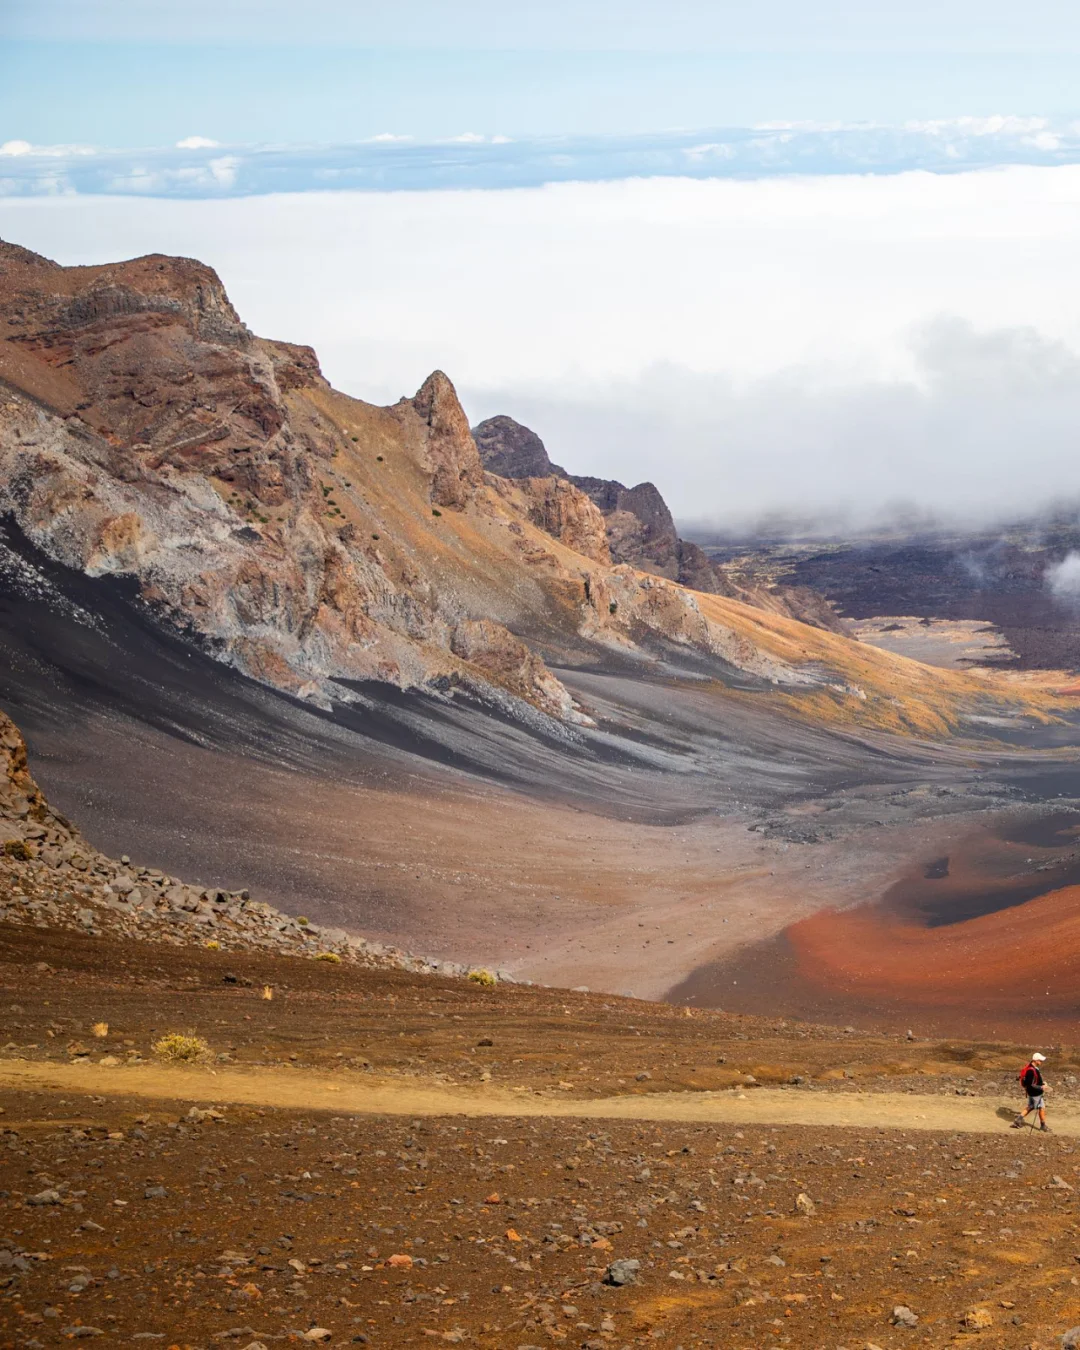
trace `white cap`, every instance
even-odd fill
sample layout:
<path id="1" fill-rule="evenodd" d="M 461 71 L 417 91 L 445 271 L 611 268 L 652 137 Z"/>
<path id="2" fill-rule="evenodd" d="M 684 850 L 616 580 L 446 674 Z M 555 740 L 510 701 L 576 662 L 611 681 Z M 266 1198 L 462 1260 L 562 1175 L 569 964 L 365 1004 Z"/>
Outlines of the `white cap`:
<path id="1" fill-rule="evenodd" d="M 1032 1062 L 1045 1062 L 1045 1056 L 1039 1052 L 1035 1052 L 1032 1056 Z"/>

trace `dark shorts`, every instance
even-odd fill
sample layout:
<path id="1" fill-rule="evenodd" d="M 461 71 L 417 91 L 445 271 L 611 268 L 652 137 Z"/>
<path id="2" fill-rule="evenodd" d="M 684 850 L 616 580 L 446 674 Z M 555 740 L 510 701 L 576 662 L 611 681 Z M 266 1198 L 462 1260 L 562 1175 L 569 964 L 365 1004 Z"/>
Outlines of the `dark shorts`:
<path id="1" fill-rule="evenodd" d="M 1028 1093 L 1028 1110 L 1040 1110 L 1044 1108 L 1044 1098 L 1041 1092 L 1037 1094 Z"/>

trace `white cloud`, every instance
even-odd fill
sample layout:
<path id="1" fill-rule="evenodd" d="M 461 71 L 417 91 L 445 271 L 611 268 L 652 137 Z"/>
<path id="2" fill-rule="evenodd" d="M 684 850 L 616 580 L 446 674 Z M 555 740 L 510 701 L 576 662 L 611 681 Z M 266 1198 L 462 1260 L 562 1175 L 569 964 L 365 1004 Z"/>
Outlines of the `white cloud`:
<path id="1" fill-rule="evenodd" d="M 198 135 L 193 135 L 180 140 L 176 142 L 176 148 L 181 149 L 208 149 L 217 148 L 220 144 L 218 141 Z"/>
<path id="2" fill-rule="evenodd" d="M 822 510 L 844 502 L 869 514 L 901 498 L 963 514 L 1011 509 L 1080 491 L 1074 449 L 1080 418 L 1080 321 L 1074 301 L 1075 242 L 1080 223 L 1080 167 L 1010 169 L 976 173 L 724 181 L 644 180 L 496 192 L 316 193 L 211 201 L 81 198 L 76 201 L 0 201 L 0 235 L 67 262 L 95 262 L 159 250 L 200 257 L 219 269 L 240 312 L 257 332 L 315 345 L 330 379 L 350 392 L 385 403 L 414 390 L 436 365 L 454 378 L 474 419 L 505 411 L 535 426 L 557 460 L 584 472 L 658 481 L 682 518 L 744 516 L 776 507 Z M 237 165 L 226 158 L 187 171 L 230 177 Z"/>
<path id="3" fill-rule="evenodd" d="M 94 146 L 68 144 L 44 146 L 34 145 L 25 140 L 15 139 L 0 144 L 0 156 L 16 158 L 32 157 L 60 159 L 61 158 L 94 156 L 97 152 Z"/>
<path id="4" fill-rule="evenodd" d="M 368 138 L 369 143 L 395 143 L 412 141 L 413 137 L 407 134 L 398 134 L 386 132 L 380 133 Z"/>
<path id="5" fill-rule="evenodd" d="M 1080 601 L 1080 553 L 1071 550 L 1062 561 L 1047 568 L 1045 575 L 1046 583 L 1051 592 L 1061 598 L 1075 602 Z"/>
<path id="6" fill-rule="evenodd" d="M 223 188 L 231 188 L 235 183 L 238 169 L 242 161 L 237 156 L 224 156 L 210 160 L 208 166 L 209 171 L 215 182 Z"/>

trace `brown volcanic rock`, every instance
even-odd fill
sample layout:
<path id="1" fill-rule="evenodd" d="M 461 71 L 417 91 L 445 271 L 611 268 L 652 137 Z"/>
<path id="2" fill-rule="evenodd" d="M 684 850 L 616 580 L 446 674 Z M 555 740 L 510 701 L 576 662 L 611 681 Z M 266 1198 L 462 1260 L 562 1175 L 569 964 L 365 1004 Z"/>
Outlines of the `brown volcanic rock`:
<path id="1" fill-rule="evenodd" d="M 380 678 L 407 685 L 461 670 L 448 636 L 461 615 L 461 599 L 426 593 L 416 565 L 398 565 L 355 539 L 376 537 L 358 499 L 358 520 L 350 520 L 332 494 L 349 491 L 333 464 L 349 443 L 341 427 L 310 399 L 328 390 L 311 349 L 256 338 L 241 324 L 213 270 L 190 260 L 153 257 L 96 268 L 63 268 L 18 248 L 0 244 L 0 311 L 9 319 L 0 339 L 0 374 L 14 394 L 0 408 L 0 497 L 35 544 L 56 559 L 83 571 L 136 575 L 144 598 L 181 625 L 212 639 L 226 659 L 276 686 L 325 699 L 325 677 Z M 437 372 L 378 429 L 415 460 L 425 479 L 414 487 L 437 504 L 462 510 L 483 484 L 483 471 L 463 412 L 447 376 Z M 551 706 L 548 676 L 534 692 L 541 706 Z"/>
<path id="2" fill-rule="evenodd" d="M 537 526 L 575 551 L 596 562 L 609 565 L 612 561 L 606 523 L 602 514 L 589 497 L 565 479 L 554 477 L 521 479 L 516 485 L 526 499 L 528 519 Z"/>
<path id="3" fill-rule="evenodd" d="M 49 813 L 45 800 L 29 771 L 26 747 L 19 730 L 4 713 L 0 711 L 0 815 L 11 821 L 40 823 Z M 9 830 L 5 832 L 9 838 L 21 837 L 19 832 Z"/>
<path id="4" fill-rule="evenodd" d="M 484 468 L 489 472 L 509 479 L 543 478 L 553 476 L 566 477 L 565 471 L 550 461 L 544 443 L 536 433 L 508 416 L 501 415 L 483 421 L 472 430 Z"/>
<path id="5" fill-rule="evenodd" d="M 571 480 L 591 497 L 608 518 L 608 530 L 613 559 L 676 579 L 678 538 L 673 518 L 659 490 L 651 482 L 644 482 L 632 488 L 626 488 L 620 482 L 575 476 Z"/>
<path id="6" fill-rule="evenodd" d="M 424 463 L 432 475 L 431 500 L 437 505 L 463 509 L 483 480 L 483 466 L 466 417 L 450 380 L 442 371 L 435 371 L 425 382 L 413 399 L 407 401 L 425 425 Z"/>
<path id="7" fill-rule="evenodd" d="M 528 647 L 500 624 L 487 620 L 468 620 L 456 625 L 451 640 L 451 650 L 474 668 L 488 676 L 496 683 L 531 700 L 556 717 L 568 720 L 585 721 L 575 711 L 572 700 L 565 689 Z"/>

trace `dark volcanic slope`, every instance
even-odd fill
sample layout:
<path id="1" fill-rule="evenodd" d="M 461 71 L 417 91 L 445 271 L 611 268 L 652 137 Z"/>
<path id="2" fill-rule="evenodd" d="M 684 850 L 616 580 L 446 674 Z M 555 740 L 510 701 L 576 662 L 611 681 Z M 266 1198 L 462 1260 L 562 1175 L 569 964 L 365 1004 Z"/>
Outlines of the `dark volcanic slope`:
<path id="1" fill-rule="evenodd" d="M 1002 630 L 1022 669 L 1069 669 L 1080 666 L 1080 607 L 1058 598 L 1046 587 L 1045 570 L 1080 542 L 1080 532 L 1060 532 L 1047 541 L 1041 530 L 1019 544 L 997 536 L 867 544 L 833 550 L 794 563 L 794 579 L 825 594 L 846 617 L 859 619 L 885 615 L 909 615 L 930 618 L 982 620 Z"/>
<path id="2" fill-rule="evenodd" d="M 508 784 L 535 797 L 574 802 L 598 813 L 671 822 L 720 810 L 759 810 L 868 782 L 954 781 L 970 756 L 928 751 L 916 743 L 863 739 L 778 716 L 775 709 L 728 705 L 697 685 L 610 672 L 562 672 L 597 715 L 598 728 L 562 731 L 548 719 L 531 727 L 469 697 L 403 692 L 386 685 L 359 686 L 362 705 L 336 704 L 332 714 L 275 692 L 233 671 L 158 623 L 120 581 L 88 578 L 47 561 L 8 523 L 0 533 L 0 700 L 25 730 L 49 787 L 109 848 L 161 827 L 164 814 L 170 831 L 197 804 L 202 818 L 235 772 L 249 796 L 262 773 L 288 771 L 355 786 L 415 786 L 419 791 L 474 780 Z M 146 771 L 159 780 L 156 791 L 189 803 L 175 814 L 162 811 L 160 796 L 147 811 Z M 194 782 L 173 774 L 169 765 L 213 758 Z M 107 803 L 130 795 L 130 811 L 121 811 L 123 837 L 115 836 Z"/>

